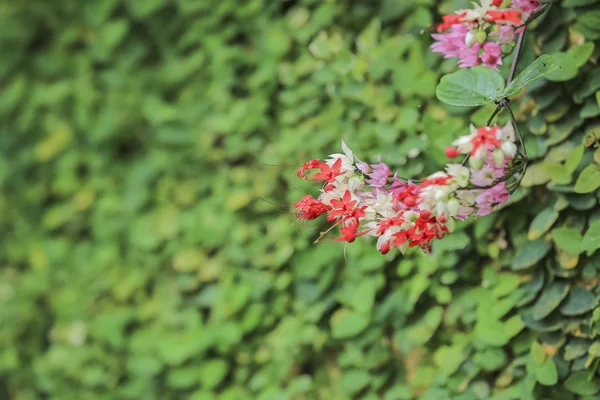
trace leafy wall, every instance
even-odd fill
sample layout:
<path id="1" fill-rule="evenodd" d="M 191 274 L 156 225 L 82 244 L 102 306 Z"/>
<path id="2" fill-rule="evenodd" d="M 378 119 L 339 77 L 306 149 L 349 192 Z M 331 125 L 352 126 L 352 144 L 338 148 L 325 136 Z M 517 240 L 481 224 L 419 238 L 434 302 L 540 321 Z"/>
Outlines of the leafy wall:
<path id="1" fill-rule="evenodd" d="M 550 53 L 562 69 L 532 85 L 514 103 L 532 163 L 520 189 L 505 208 L 487 217 L 470 220 L 434 247 L 433 255 L 379 255 L 369 243 L 355 243 L 344 258 L 342 244 L 310 244 L 317 231 L 299 234 L 293 216 L 266 201 L 291 205 L 303 192 L 303 183 L 292 184 L 293 171 L 305 160 L 337 150 L 342 138 L 371 162 L 379 155 L 405 176 L 423 176 L 445 164 L 444 148 L 472 123 L 483 124 L 495 107 L 477 109 L 449 108 L 434 98 L 439 77 L 457 67 L 428 50 L 431 39 L 420 31 L 439 21 L 440 15 L 467 6 L 468 1 L 398 0 L 369 1 L 163 0 L 44 1 L 10 2 L 0 7 L 1 131 L 0 302 L 0 393 L 0 398 L 157 399 L 414 399 L 594 399 L 599 391 L 600 314 L 597 310 L 600 231 L 599 89 L 600 4 L 594 0 L 559 0 L 529 29 L 520 66 L 524 67 L 542 53 Z"/>

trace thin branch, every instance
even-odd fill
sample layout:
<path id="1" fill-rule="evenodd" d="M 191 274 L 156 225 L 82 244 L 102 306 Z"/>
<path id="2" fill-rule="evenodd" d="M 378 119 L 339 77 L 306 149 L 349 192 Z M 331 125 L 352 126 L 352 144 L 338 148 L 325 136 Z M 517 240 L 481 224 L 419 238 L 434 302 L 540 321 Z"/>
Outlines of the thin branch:
<path id="1" fill-rule="evenodd" d="M 516 68 L 521 50 L 523 45 L 523 41 L 526 31 L 526 27 L 523 27 L 523 30 L 519 35 L 515 49 L 513 60 L 509 74 L 506 84 L 508 85 L 512 80 L 516 71 Z"/>
<path id="2" fill-rule="evenodd" d="M 525 159 L 525 162 L 527 162 L 528 158 L 526 149 L 522 136 L 518 127 L 516 119 L 512 110 L 508 104 L 505 105 L 505 106 L 509 113 L 511 117 L 513 127 L 518 136 L 521 146 L 523 150 L 523 155 Z"/>

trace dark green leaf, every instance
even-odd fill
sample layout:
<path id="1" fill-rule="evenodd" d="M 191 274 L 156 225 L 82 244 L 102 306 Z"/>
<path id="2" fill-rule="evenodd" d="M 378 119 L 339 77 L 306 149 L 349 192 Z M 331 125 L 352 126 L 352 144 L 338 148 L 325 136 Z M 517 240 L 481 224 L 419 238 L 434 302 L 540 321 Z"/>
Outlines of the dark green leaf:
<path id="1" fill-rule="evenodd" d="M 546 233 L 558 218 L 560 214 L 552 206 L 543 210 L 538 214 L 536 216 L 531 223 L 528 233 L 528 240 L 534 240 L 539 238 Z"/>
<path id="2" fill-rule="evenodd" d="M 518 249 L 511 266 L 512 270 L 521 270 L 532 266 L 539 262 L 547 254 L 551 247 L 551 243 L 542 238 L 532 241 L 528 241 Z"/>
<path id="3" fill-rule="evenodd" d="M 591 310 L 597 305 L 593 295 L 588 290 L 581 286 L 573 286 L 571 289 L 567 298 L 561 306 L 560 311 L 562 314 L 570 316 L 579 315 Z"/>
<path id="4" fill-rule="evenodd" d="M 597 393 L 600 389 L 600 383 L 596 377 L 594 376 L 593 371 L 581 371 L 573 374 L 569 376 L 565 382 L 565 386 L 570 392 L 581 395 L 591 395 Z"/>
<path id="5" fill-rule="evenodd" d="M 556 280 L 545 287 L 542 292 L 540 297 L 534 305 L 532 315 L 535 320 L 541 320 L 547 316 L 558 307 L 558 306 L 567 295 L 569 291 L 570 285 L 568 281 Z"/>

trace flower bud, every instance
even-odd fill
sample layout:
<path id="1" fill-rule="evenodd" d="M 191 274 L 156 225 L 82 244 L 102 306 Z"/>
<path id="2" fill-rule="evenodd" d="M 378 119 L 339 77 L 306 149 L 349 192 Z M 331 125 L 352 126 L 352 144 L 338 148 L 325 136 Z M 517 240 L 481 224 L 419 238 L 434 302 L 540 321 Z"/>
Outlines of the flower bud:
<path id="1" fill-rule="evenodd" d="M 469 48 L 475 44 L 477 40 L 476 39 L 476 33 L 472 31 L 470 31 L 466 34 L 465 39 L 465 43 Z"/>
<path id="2" fill-rule="evenodd" d="M 510 158 L 514 158 L 517 152 L 517 147 L 514 143 L 510 142 L 504 142 L 501 146 L 502 151 Z"/>
<path id="3" fill-rule="evenodd" d="M 484 163 L 484 160 L 478 157 L 470 157 L 469 159 L 469 163 L 472 168 L 476 170 L 480 170 Z"/>
<path id="4" fill-rule="evenodd" d="M 450 146 L 445 149 L 445 153 L 447 157 L 452 158 L 458 157 L 457 156 L 461 153 L 454 147 Z"/>
<path id="5" fill-rule="evenodd" d="M 448 218 L 448 219 L 445 224 L 449 231 L 449 232 L 453 232 L 454 230 L 455 224 L 455 220 L 452 218 Z"/>
<path id="6" fill-rule="evenodd" d="M 487 35 L 485 31 L 481 30 L 480 30 L 475 34 L 475 38 L 476 42 L 483 44 L 486 40 L 487 39 Z"/>
<path id="7" fill-rule="evenodd" d="M 446 204 L 446 208 L 448 213 L 450 217 L 454 217 L 458 212 L 460 207 L 460 203 L 459 202 L 456 198 L 451 198 Z"/>
<path id="8" fill-rule="evenodd" d="M 501 166 L 504 162 L 505 155 L 503 150 L 500 148 L 496 148 L 492 153 L 492 159 L 493 163 L 497 166 Z"/>
<path id="9" fill-rule="evenodd" d="M 438 216 L 440 216 L 445 213 L 444 212 L 446 209 L 446 204 L 443 202 L 438 202 L 436 206 L 436 211 Z"/>
<path id="10" fill-rule="evenodd" d="M 434 199 L 438 201 L 444 198 L 447 194 L 446 190 L 438 189 L 434 192 Z"/>

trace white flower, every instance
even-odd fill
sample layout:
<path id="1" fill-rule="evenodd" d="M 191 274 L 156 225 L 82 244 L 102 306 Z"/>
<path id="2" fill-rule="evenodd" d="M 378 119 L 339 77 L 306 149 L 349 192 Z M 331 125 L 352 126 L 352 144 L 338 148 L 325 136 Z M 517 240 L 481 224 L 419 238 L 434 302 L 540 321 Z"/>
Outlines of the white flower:
<path id="1" fill-rule="evenodd" d="M 498 129 L 496 133 L 496 138 L 500 140 L 505 141 L 514 142 L 515 140 L 515 132 L 511 122 L 509 122 L 503 127 Z"/>
<path id="2" fill-rule="evenodd" d="M 446 168 L 446 172 L 453 177 L 453 181 L 460 187 L 464 187 L 468 185 L 470 176 L 470 170 L 466 167 L 460 164 L 448 164 Z"/>
<path id="3" fill-rule="evenodd" d="M 467 207 L 473 205 L 475 202 L 476 198 L 478 194 L 477 192 L 470 190 L 459 190 L 456 195 L 459 200 L 463 206 Z"/>
<path id="4" fill-rule="evenodd" d="M 349 178 L 347 183 L 350 191 L 354 192 L 362 190 L 365 184 L 363 180 L 355 176 L 353 176 Z"/>

